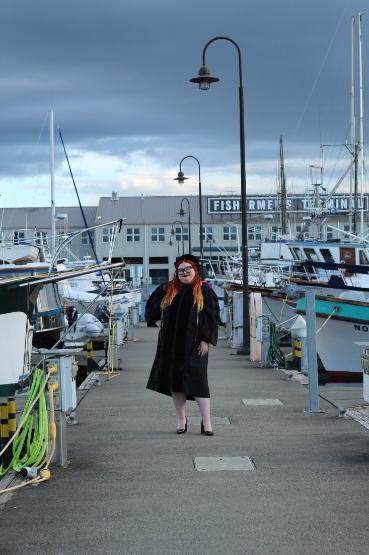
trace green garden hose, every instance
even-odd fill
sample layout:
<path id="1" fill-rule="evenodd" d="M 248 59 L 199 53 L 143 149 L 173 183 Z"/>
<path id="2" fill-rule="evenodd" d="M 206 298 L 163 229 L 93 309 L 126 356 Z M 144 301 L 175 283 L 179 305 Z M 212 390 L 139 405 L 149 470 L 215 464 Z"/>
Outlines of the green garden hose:
<path id="1" fill-rule="evenodd" d="M 271 322 L 270 325 L 270 344 L 268 352 L 267 361 L 267 367 L 278 367 L 287 368 L 287 362 L 284 354 L 281 350 L 278 343 L 276 332 L 276 327 L 275 323 Z"/>
<path id="2" fill-rule="evenodd" d="M 45 387 L 45 378 L 43 370 L 37 368 L 33 374 L 32 385 L 24 408 L 20 420 L 21 424 L 21 430 L 17 431 L 17 435 L 12 444 L 12 460 L 7 468 L 0 466 L 0 475 L 4 475 L 7 471 L 12 469 L 19 472 L 24 466 L 33 467 L 38 467 L 44 458 L 48 447 L 48 416 L 44 389 Z M 40 396 L 34 407 L 32 412 L 26 416 L 35 400 L 37 396 Z"/>

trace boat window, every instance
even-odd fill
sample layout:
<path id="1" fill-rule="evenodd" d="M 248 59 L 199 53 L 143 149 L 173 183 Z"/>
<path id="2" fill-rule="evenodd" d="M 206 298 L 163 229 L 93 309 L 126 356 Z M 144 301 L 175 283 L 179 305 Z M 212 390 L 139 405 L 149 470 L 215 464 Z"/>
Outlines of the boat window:
<path id="1" fill-rule="evenodd" d="M 304 258 L 303 254 L 300 249 L 295 247 L 296 248 L 292 248 L 292 253 L 295 259 L 300 260 L 304 260 Z"/>
<path id="2" fill-rule="evenodd" d="M 330 263 L 334 263 L 334 259 L 329 249 L 322 248 L 321 250 L 320 248 L 320 252 L 325 262 Z"/>
<path id="3" fill-rule="evenodd" d="M 318 262 L 319 262 L 319 257 L 318 255 L 313 248 L 304 248 L 304 250 L 307 260 Z"/>
<path id="4" fill-rule="evenodd" d="M 367 255 L 365 251 L 363 250 L 359 250 L 359 263 L 362 264 L 369 264 L 369 260 Z"/>

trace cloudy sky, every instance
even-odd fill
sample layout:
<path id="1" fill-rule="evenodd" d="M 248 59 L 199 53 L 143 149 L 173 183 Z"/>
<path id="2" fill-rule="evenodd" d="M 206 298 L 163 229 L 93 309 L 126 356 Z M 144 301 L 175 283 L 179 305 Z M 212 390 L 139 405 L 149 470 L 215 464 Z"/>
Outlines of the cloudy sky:
<path id="1" fill-rule="evenodd" d="M 322 164 L 321 144 L 341 145 L 350 141 L 351 16 L 365 10 L 364 0 L 190 0 L 183 2 L 172 0 L 2 0 L 0 18 L 0 206 L 47 206 L 50 202 L 48 113 L 53 108 L 56 127 L 60 127 L 83 204 L 95 205 L 101 195 L 110 195 L 114 189 L 121 195 L 197 194 L 197 164 L 190 158 L 182 167 L 189 178 L 184 187 L 174 181 L 181 158 L 191 154 L 200 159 L 204 194 L 239 193 L 238 51 L 227 41 L 215 41 L 207 51 L 206 61 L 211 73 L 221 80 L 205 93 L 189 82 L 200 68 L 202 50 L 207 41 L 216 36 L 227 36 L 236 41 L 241 49 L 245 103 L 247 188 L 250 193 L 272 193 L 276 191 L 279 135 L 283 135 L 287 184 L 290 192 L 303 192 L 310 184 L 309 164 Z M 76 204 L 73 186 L 56 128 L 56 202 L 58 206 Z M 324 147 L 325 186 L 330 189 L 349 163 L 350 154 L 344 146 Z M 369 71 L 369 14 L 362 16 L 364 83 L 368 83 Z M 364 94 L 364 108 L 369 106 L 368 90 Z"/>

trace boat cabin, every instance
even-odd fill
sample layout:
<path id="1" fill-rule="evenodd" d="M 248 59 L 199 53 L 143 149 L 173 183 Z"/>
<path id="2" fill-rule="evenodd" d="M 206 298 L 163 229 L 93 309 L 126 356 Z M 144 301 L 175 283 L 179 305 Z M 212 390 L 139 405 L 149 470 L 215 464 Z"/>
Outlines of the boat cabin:
<path id="1" fill-rule="evenodd" d="M 287 241 L 265 242 L 261 244 L 260 262 L 265 263 L 274 263 L 278 261 L 295 262 L 309 261 L 341 264 L 342 263 L 356 265 L 369 265 L 369 245 L 362 243 L 352 243 L 337 241 L 332 242 L 285 240 Z"/>

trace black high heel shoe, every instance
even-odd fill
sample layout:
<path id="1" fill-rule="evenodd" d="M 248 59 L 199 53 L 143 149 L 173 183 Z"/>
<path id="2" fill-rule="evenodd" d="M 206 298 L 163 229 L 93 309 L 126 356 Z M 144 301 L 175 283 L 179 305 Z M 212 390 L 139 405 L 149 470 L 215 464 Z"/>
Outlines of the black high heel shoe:
<path id="1" fill-rule="evenodd" d="M 187 432 L 187 425 L 188 421 L 186 416 L 186 418 L 185 427 L 183 428 L 177 428 L 176 431 L 177 434 L 183 434 Z"/>
<path id="2" fill-rule="evenodd" d="M 214 432 L 212 431 L 206 431 L 204 428 L 203 422 L 201 420 L 201 434 L 203 435 L 210 436 L 214 436 Z"/>

